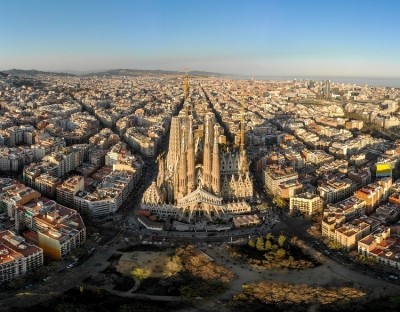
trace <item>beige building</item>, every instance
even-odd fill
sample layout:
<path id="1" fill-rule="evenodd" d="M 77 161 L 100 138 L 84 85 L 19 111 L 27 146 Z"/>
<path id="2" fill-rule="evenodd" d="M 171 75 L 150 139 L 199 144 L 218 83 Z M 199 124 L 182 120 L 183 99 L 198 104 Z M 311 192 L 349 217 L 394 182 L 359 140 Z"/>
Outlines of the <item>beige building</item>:
<path id="1" fill-rule="evenodd" d="M 53 176 L 46 173 L 43 173 L 34 180 L 32 187 L 39 191 L 41 193 L 52 198 L 55 198 L 56 192 L 57 187 L 61 184 L 62 184 L 62 180 L 59 178 Z"/>
<path id="2" fill-rule="evenodd" d="M 290 197 L 289 206 L 290 212 L 299 211 L 305 215 L 311 215 L 322 212 L 323 208 L 323 203 L 322 199 L 318 195 L 306 192 L 307 193 L 301 193 L 301 194 Z"/>
<path id="3" fill-rule="evenodd" d="M 352 130 L 356 129 L 361 130 L 363 127 L 364 126 L 364 122 L 361 120 L 350 120 L 345 122 L 345 129 L 350 130 Z"/>
<path id="4" fill-rule="evenodd" d="M 374 183 L 372 183 L 360 189 L 354 193 L 354 196 L 366 202 L 366 214 L 371 215 L 379 205 L 382 202 L 387 200 L 389 196 L 390 192 L 390 188 L 392 184 L 392 177 L 387 177 L 381 179 Z"/>
<path id="5" fill-rule="evenodd" d="M 357 242 L 369 234 L 370 234 L 371 230 L 371 226 L 367 223 L 360 219 L 356 219 L 352 221 L 343 225 L 335 230 L 334 240 L 341 245 L 344 249 L 350 250 L 357 247 Z"/>
<path id="6" fill-rule="evenodd" d="M 352 196 L 335 204 L 328 204 L 323 213 L 322 226 L 322 236 L 334 239 L 335 229 L 339 227 L 346 222 L 348 222 L 364 215 L 365 209 L 365 201 L 361 200 L 356 197 Z"/>
<path id="7" fill-rule="evenodd" d="M 400 251 L 398 246 L 400 245 L 400 239 L 396 236 L 391 236 L 391 228 L 381 226 L 373 233 L 360 240 L 358 243 L 358 252 L 363 255 L 375 258 L 379 262 L 383 264 L 388 265 L 396 269 L 400 270 Z"/>
<path id="8" fill-rule="evenodd" d="M 319 185 L 317 189 L 319 196 L 323 199 L 326 204 L 330 203 L 334 203 L 344 199 L 350 196 L 352 192 L 353 188 L 353 182 L 350 180 L 330 179 L 325 181 L 324 181 Z"/>
<path id="9" fill-rule="evenodd" d="M 287 199 L 301 193 L 303 189 L 303 184 L 301 183 L 296 179 L 297 180 L 292 180 L 284 182 L 278 185 L 278 190 L 277 195 L 282 198 Z"/>
<path id="10" fill-rule="evenodd" d="M 56 198 L 57 202 L 61 204 L 70 208 L 74 208 L 74 197 L 77 192 L 85 190 L 84 189 L 84 177 L 80 176 L 72 176 L 56 188 Z"/>
<path id="11" fill-rule="evenodd" d="M 42 248 L 44 253 L 54 259 L 60 260 L 67 256 L 72 251 L 85 242 L 86 238 L 86 228 L 80 215 L 74 210 L 60 205 L 53 201 L 42 197 L 40 200 L 34 200 L 18 208 L 18 223 L 23 224 L 31 230 L 23 234 L 25 238 L 35 243 Z"/>
<path id="12" fill-rule="evenodd" d="M 95 190 L 91 192 L 87 191 L 78 191 L 73 198 L 74 202 L 74 206 L 81 214 L 89 216 L 93 218 L 106 218 L 114 215 L 121 206 L 135 186 L 140 176 L 141 168 L 137 168 L 128 167 L 131 169 L 122 171 L 116 170 L 112 170 L 108 167 L 102 167 L 110 169 L 105 175 L 100 177 L 99 170 L 96 177 L 94 174 L 92 177 L 99 178 L 99 182 Z M 125 170 L 125 165 L 121 165 Z M 119 168 L 118 165 L 112 165 Z"/>
<path id="13" fill-rule="evenodd" d="M 288 181 L 293 181 L 298 179 L 298 175 L 296 171 L 293 167 L 285 167 L 274 164 L 272 165 L 267 165 L 263 170 L 264 185 L 273 195 L 278 195 L 279 189 L 279 185 L 284 183 Z"/>
<path id="14" fill-rule="evenodd" d="M 384 251 L 387 247 L 388 246 L 387 241 L 388 238 L 390 238 L 390 229 L 391 228 L 382 226 L 369 235 L 365 237 L 358 242 L 358 252 L 363 255 L 366 256 L 375 255 L 375 256 L 379 253 L 378 250 Z"/>

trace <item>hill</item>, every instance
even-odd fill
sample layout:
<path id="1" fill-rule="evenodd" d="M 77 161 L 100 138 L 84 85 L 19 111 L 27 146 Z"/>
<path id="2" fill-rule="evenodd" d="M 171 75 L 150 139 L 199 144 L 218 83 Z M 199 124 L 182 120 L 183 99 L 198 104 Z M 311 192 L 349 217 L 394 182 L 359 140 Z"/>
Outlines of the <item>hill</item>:
<path id="1" fill-rule="evenodd" d="M 116 69 L 107 71 L 88 73 L 81 76 L 91 76 L 133 76 L 154 75 L 182 75 L 185 73 L 181 71 L 159 70 L 152 70 L 132 69 Z M 191 76 L 224 76 L 223 74 L 210 72 L 200 71 L 191 71 L 187 73 Z"/>
<path id="2" fill-rule="evenodd" d="M 87 72 L 83 73 L 75 72 L 75 74 L 71 73 L 74 71 L 64 72 L 55 72 L 41 71 L 33 69 L 31 70 L 15 69 L 11 69 L 1 72 L 0 71 L 0 75 L 7 76 L 7 75 L 16 76 L 35 77 L 41 75 L 53 76 L 76 77 L 83 77 L 104 76 L 108 77 L 115 76 L 131 76 L 129 77 L 144 76 L 177 75 L 183 75 L 186 74 L 182 71 L 158 70 L 131 69 L 116 69 L 104 71 L 96 72 Z M 229 76 L 224 74 L 211 72 L 201 71 L 191 71 L 187 73 L 191 76 L 205 76 L 220 77 Z"/>
<path id="3" fill-rule="evenodd" d="M 56 76 L 76 76 L 76 75 L 65 73 L 49 72 L 34 70 L 35 69 L 30 70 L 16 69 L 13 69 L 9 70 L 3 71 L 3 73 L 13 76 L 20 76 L 35 77 L 39 75 Z"/>

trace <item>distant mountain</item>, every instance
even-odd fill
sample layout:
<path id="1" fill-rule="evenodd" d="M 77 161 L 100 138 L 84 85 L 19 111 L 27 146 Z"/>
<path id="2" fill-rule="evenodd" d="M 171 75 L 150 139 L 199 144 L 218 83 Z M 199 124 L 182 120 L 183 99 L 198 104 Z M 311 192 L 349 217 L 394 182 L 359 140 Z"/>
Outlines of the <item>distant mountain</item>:
<path id="1" fill-rule="evenodd" d="M 116 69 L 114 70 L 110 70 L 106 71 L 83 74 L 82 76 L 132 76 L 153 75 L 182 75 L 185 73 L 180 71 L 162 70 L 152 70 L 130 69 Z M 191 71 L 187 73 L 191 76 L 226 76 L 226 75 L 218 73 L 207 72 L 203 71 Z"/>
<path id="2" fill-rule="evenodd" d="M 12 70 L 7 70 L 2 72 L 13 76 L 24 76 L 35 77 L 39 75 L 58 76 L 77 76 L 75 75 L 66 73 L 48 72 L 33 70 L 11 69 Z"/>
<path id="3" fill-rule="evenodd" d="M 131 69 L 116 69 L 97 72 L 88 72 L 90 71 L 83 72 L 68 70 L 64 72 L 52 72 L 33 70 L 12 69 L 1 72 L 0 74 L 6 75 L 17 76 L 35 77 L 39 75 L 58 76 L 82 77 L 103 76 L 111 77 L 112 76 L 131 76 L 158 75 L 183 75 L 186 73 L 182 71 L 160 70 L 153 70 Z M 225 77 L 230 76 L 230 75 L 218 73 L 202 71 L 190 71 L 187 73 L 191 76 L 202 76 Z"/>
<path id="4" fill-rule="evenodd" d="M 3 77 L 7 77 L 8 75 L 8 74 L 1 72 L 0 71 L 0 76 Z"/>
<path id="5" fill-rule="evenodd" d="M 192 76 L 208 76 L 219 77 L 223 77 L 230 76 L 229 74 L 225 74 L 212 72 L 202 71 L 189 71 L 188 74 Z"/>
<path id="6" fill-rule="evenodd" d="M 88 73 L 81 75 L 84 76 L 133 76 L 152 75 L 173 74 L 178 74 L 178 72 L 174 71 L 152 70 L 127 69 L 112 69 L 114 70 L 109 70 L 105 71 Z"/>

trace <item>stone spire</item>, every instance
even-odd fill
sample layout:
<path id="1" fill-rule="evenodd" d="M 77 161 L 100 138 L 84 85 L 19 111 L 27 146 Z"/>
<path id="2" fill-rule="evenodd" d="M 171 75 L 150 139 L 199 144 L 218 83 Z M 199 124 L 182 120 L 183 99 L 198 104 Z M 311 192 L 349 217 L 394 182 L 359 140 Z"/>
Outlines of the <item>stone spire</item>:
<path id="1" fill-rule="evenodd" d="M 208 191 L 211 189 L 211 184 L 212 164 L 212 150 L 211 146 L 212 142 L 212 133 L 210 125 L 212 123 L 210 115 L 206 115 L 205 130 L 204 144 L 203 159 L 203 188 Z"/>
<path id="2" fill-rule="evenodd" d="M 214 125 L 214 142 L 212 158 L 212 189 L 214 193 L 214 194 L 219 196 L 221 191 L 220 182 L 220 161 L 219 157 L 218 138 L 218 126 Z"/>
<path id="3" fill-rule="evenodd" d="M 189 121 L 189 130 L 188 139 L 187 160 L 187 183 L 188 193 L 190 193 L 195 190 L 196 186 L 195 179 L 195 158 L 193 130 L 193 126 L 192 122 L 193 118 L 194 117 L 190 116 Z"/>
<path id="4" fill-rule="evenodd" d="M 159 155 L 157 158 L 158 166 L 157 186 L 160 188 L 164 181 L 164 160 L 163 155 Z"/>
<path id="5" fill-rule="evenodd" d="M 181 120 L 182 119 L 177 116 L 173 116 L 171 120 L 170 132 L 169 143 L 167 158 L 167 169 L 171 172 L 174 170 L 176 170 L 175 166 L 176 160 L 179 156 L 179 148 L 180 140 Z"/>
<path id="6" fill-rule="evenodd" d="M 184 137 L 185 137 L 183 134 L 182 139 L 180 152 L 179 163 L 179 171 L 178 186 L 179 198 L 186 196 L 187 192 L 187 164 L 186 149 Z M 183 126 L 182 129 L 182 133 L 185 133 L 187 127 Z"/>

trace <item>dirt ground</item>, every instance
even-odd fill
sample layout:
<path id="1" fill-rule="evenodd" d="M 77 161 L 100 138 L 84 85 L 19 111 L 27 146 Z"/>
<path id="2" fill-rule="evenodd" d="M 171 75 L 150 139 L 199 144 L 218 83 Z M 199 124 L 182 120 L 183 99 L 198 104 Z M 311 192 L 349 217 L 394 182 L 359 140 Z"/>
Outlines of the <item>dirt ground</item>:
<path id="1" fill-rule="evenodd" d="M 150 275 L 149 277 L 155 277 L 155 278 L 164 276 L 165 272 L 166 265 L 168 261 L 169 257 L 169 252 L 165 251 L 135 251 L 133 252 L 123 253 L 116 266 L 116 270 L 121 273 L 125 275 L 131 275 L 132 270 L 136 268 L 141 268 L 145 269 L 149 271 Z"/>

